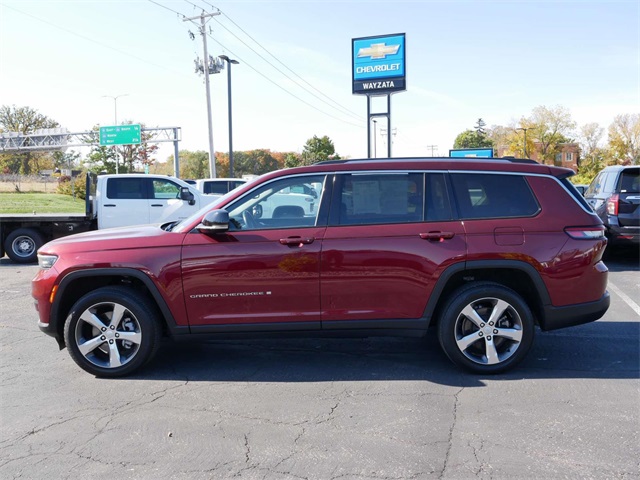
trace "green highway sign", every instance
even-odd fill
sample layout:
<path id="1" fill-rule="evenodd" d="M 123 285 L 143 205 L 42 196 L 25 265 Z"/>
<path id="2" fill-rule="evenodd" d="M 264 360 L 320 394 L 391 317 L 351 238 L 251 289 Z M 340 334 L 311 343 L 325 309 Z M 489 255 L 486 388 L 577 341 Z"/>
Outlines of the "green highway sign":
<path id="1" fill-rule="evenodd" d="M 133 124 L 129 125 L 111 126 L 100 127 L 100 145 L 103 146 L 117 145 L 140 144 L 141 142 L 141 126 L 138 124 Z"/>

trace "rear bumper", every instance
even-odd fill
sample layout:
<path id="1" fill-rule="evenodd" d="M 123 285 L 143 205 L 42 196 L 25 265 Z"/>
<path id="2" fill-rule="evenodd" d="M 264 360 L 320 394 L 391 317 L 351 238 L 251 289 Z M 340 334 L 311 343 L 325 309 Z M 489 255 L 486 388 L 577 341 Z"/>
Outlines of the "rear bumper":
<path id="1" fill-rule="evenodd" d="M 625 227 L 619 226 L 609 225 L 607 233 L 610 243 L 618 245 L 624 244 L 635 245 L 640 245 L 640 227 Z"/>
<path id="2" fill-rule="evenodd" d="M 600 319 L 606 312 L 610 305 L 610 296 L 608 290 L 598 301 L 574 305 L 560 307 L 546 306 L 544 310 L 545 319 L 541 323 L 541 329 L 547 331 L 588 323 Z"/>

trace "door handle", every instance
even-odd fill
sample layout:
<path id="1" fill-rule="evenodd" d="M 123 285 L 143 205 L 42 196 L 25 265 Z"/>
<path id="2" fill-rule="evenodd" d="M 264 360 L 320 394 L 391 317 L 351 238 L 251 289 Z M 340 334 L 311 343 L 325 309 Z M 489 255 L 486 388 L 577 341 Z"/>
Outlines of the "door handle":
<path id="1" fill-rule="evenodd" d="M 160 204 L 151 204 L 151 207 L 161 207 L 164 205 Z"/>
<path id="2" fill-rule="evenodd" d="M 116 207 L 116 205 L 114 204 L 105 204 L 104 207 Z"/>
<path id="3" fill-rule="evenodd" d="M 311 237 L 305 237 L 307 238 L 299 237 L 289 237 L 278 240 L 280 244 L 290 246 L 297 246 L 301 247 L 301 246 L 306 244 L 310 244 L 314 242 L 315 238 Z"/>
<path id="4" fill-rule="evenodd" d="M 430 232 L 426 233 L 419 233 L 421 239 L 428 240 L 443 242 L 445 239 L 449 239 L 453 238 L 455 234 L 452 232 Z"/>

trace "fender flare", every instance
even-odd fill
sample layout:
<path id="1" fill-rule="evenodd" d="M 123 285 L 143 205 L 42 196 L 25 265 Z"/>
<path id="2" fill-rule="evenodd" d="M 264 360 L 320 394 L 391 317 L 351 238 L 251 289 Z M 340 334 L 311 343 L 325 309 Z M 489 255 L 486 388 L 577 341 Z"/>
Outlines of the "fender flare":
<path id="1" fill-rule="evenodd" d="M 541 300 L 542 312 L 547 307 L 551 305 L 551 299 L 546 286 L 538 270 L 533 266 L 527 262 L 516 260 L 505 260 L 497 259 L 495 260 L 484 260 L 464 261 L 451 265 L 445 269 L 439 277 L 427 303 L 424 313 L 424 318 L 431 318 L 435 311 L 437 305 L 446 286 L 452 277 L 457 274 L 463 272 L 473 273 L 474 270 L 502 269 L 518 270 L 523 272 L 530 278 L 534 285 L 538 295 Z"/>
<path id="2" fill-rule="evenodd" d="M 153 300 L 159 309 L 163 320 L 171 335 L 176 335 L 189 333 L 190 329 L 188 326 L 178 326 L 172 313 L 157 287 L 153 281 L 148 275 L 141 271 L 133 268 L 96 268 L 74 271 L 64 276 L 58 286 L 58 290 L 51 308 L 50 321 L 51 329 L 57 333 L 60 321 L 64 322 L 66 318 L 60 319 L 58 313 L 61 307 L 61 303 L 65 297 L 65 292 L 71 283 L 81 278 L 94 277 L 131 277 L 141 281 L 150 293 Z"/>

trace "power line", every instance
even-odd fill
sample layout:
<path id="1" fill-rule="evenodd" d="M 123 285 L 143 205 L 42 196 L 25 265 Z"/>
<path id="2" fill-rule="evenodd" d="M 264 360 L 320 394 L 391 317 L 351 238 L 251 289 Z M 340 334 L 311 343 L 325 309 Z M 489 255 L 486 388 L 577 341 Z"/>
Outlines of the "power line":
<path id="1" fill-rule="evenodd" d="M 61 30 L 67 33 L 91 42 L 114 51 L 121 54 L 135 59 L 141 62 L 146 63 L 181 76 L 186 76 L 184 73 L 173 70 L 164 66 L 149 61 L 145 59 L 116 48 L 110 45 L 102 43 L 90 37 L 78 33 L 55 24 L 31 14 L 10 6 L 3 3 L 2 6 L 39 21 L 57 29 Z"/>
<path id="2" fill-rule="evenodd" d="M 347 113 L 359 119 L 361 116 L 341 105 L 329 96 L 324 93 L 301 76 L 294 71 L 274 55 L 259 42 L 256 40 L 241 27 L 236 22 L 223 12 L 221 13 L 234 25 L 261 48 L 279 63 L 297 77 L 299 78 L 310 87 L 335 104 L 346 113 Z M 227 28 L 221 24 L 225 29 Z M 265 58 L 261 56 L 261 58 Z M 279 71 L 276 67 L 274 67 Z"/>
<path id="3" fill-rule="evenodd" d="M 324 111 L 289 91 L 261 72 L 228 48 L 215 38 L 209 34 L 207 34 L 211 39 L 243 63 L 268 81 L 286 93 L 299 101 L 321 113 L 334 119 L 358 127 L 363 127 L 363 125 L 354 123 L 345 119 L 342 119 Z M 262 58 L 274 68 L 298 85 L 300 85 L 272 64 L 250 46 L 222 24 L 219 21 L 218 23 L 242 43 Z M 159 3 L 154 0 L 148 0 L 148 1 L 176 14 L 184 19 L 187 17 L 184 14 Z M 221 13 L 218 8 L 206 2 L 204 2 Z M 318 98 L 318 97 L 301 86 L 304 90 Z M 191 1 L 185 0 L 188 3 L 195 5 Z M 319 99 L 326 104 L 325 100 Z M 204 59 L 205 62 L 209 59 Z"/>
<path id="4" fill-rule="evenodd" d="M 300 101 L 310 107 L 321 113 L 334 119 L 342 122 L 359 127 L 364 127 L 360 124 L 357 124 L 352 122 L 345 119 L 342 119 L 324 111 L 312 104 L 304 100 L 283 87 L 267 76 L 254 67 L 232 51 L 226 47 L 216 39 L 210 35 L 208 36 L 215 42 L 219 44 L 222 48 L 242 62 L 242 64 L 247 66 L 271 83 L 289 95 Z"/>
<path id="5" fill-rule="evenodd" d="M 183 18 L 187 17 L 186 16 L 180 12 L 179 12 L 168 7 L 153 0 L 147 0 L 150 2 L 165 9 L 174 13 Z"/>

